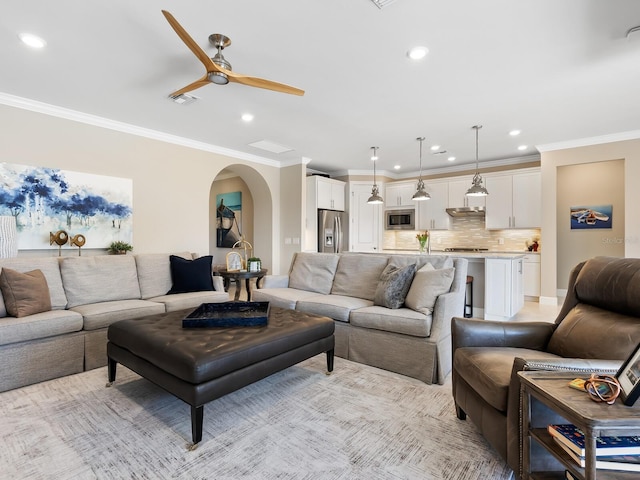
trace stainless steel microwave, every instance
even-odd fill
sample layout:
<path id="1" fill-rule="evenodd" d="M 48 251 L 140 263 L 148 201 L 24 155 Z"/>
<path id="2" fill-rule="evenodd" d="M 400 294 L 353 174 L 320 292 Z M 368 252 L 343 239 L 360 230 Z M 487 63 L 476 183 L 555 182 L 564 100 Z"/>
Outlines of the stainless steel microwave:
<path id="1" fill-rule="evenodd" d="M 415 209 L 405 209 L 401 210 L 385 210 L 385 228 L 388 230 L 415 230 Z"/>

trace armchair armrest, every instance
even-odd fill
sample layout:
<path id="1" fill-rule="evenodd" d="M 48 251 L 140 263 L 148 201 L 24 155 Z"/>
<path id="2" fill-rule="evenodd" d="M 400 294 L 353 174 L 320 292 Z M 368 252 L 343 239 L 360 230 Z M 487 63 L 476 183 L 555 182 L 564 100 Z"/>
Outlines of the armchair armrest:
<path id="1" fill-rule="evenodd" d="M 260 288 L 287 288 L 289 281 L 289 277 L 286 275 L 266 275 L 262 280 Z"/>
<path id="2" fill-rule="evenodd" d="M 506 347 L 525 348 L 539 350 L 544 350 L 556 326 L 555 324 L 546 322 L 508 322 L 492 321 L 454 317 L 451 324 L 452 334 L 452 347 L 454 351 L 460 347 Z"/>

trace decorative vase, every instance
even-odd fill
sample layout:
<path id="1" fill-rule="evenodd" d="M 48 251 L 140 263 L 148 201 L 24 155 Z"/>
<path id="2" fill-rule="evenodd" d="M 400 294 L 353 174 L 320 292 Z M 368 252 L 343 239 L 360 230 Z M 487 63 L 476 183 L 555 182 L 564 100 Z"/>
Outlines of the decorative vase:
<path id="1" fill-rule="evenodd" d="M 13 216 L 0 216 L 0 258 L 6 258 L 17 257 L 18 253 L 17 240 L 17 235 L 16 218 Z"/>
<path id="2" fill-rule="evenodd" d="M 420 254 L 424 254 L 426 251 L 426 244 L 427 244 L 426 240 L 424 241 L 420 241 L 419 244 L 419 252 Z"/>

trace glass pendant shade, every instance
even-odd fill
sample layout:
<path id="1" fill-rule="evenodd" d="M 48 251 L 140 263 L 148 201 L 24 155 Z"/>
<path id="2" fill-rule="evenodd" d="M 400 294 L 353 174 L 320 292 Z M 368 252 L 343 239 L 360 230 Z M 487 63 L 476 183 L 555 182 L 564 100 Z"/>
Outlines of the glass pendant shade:
<path id="1" fill-rule="evenodd" d="M 371 158 L 374 163 L 374 176 L 372 190 L 371 195 L 367 201 L 368 204 L 381 204 L 384 202 L 382 197 L 380 195 L 378 186 L 376 182 L 376 169 L 377 151 L 378 147 L 371 147 L 373 153 Z"/>
<path id="2" fill-rule="evenodd" d="M 418 137 L 417 139 L 420 143 L 420 173 L 419 180 L 417 186 L 417 190 L 412 197 L 412 200 L 417 201 L 421 201 L 428 200 L 431 198 L 429 193 L 425 189 L 425 185 L 422 179 L 422 143 L 426 137 Z"/>
<path id="3" fill-rule="evenodd" d="M 483 182 L 482 177 L 479 173 L 478 161 L 478 132 L 482 125 L 476 125 L 472 127 L 476 132 L 476 172 L 472 180 L 472 185 L 465 194 L 467 196 L 486 196 L 489 194 L 487 190 L 482 183 Z"/>

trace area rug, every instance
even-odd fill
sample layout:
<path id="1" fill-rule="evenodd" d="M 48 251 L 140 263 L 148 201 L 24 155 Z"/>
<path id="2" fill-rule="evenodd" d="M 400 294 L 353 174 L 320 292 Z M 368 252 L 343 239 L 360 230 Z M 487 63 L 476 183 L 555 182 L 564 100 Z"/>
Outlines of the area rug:
<path id="1" fill-rule="evenodd" d="M 324 355 L 320 355 L 206 405 L 204 412 L 203 440 L 193 452 L 187 449 L 191 436 L 190 410 L 189 406 L 119 364 L 116 384 L 106 389 L 106 367 L 0 394 L 0 477 L 38 479 L 342 479 L 384 479 L 507 480 L 512 472 L 478 433 L 470 421 L 459 421 L 455 415 L 450 384 L 431 386 L 404 376 L 337 358 L 334 373 L 327 377 Z"/>

